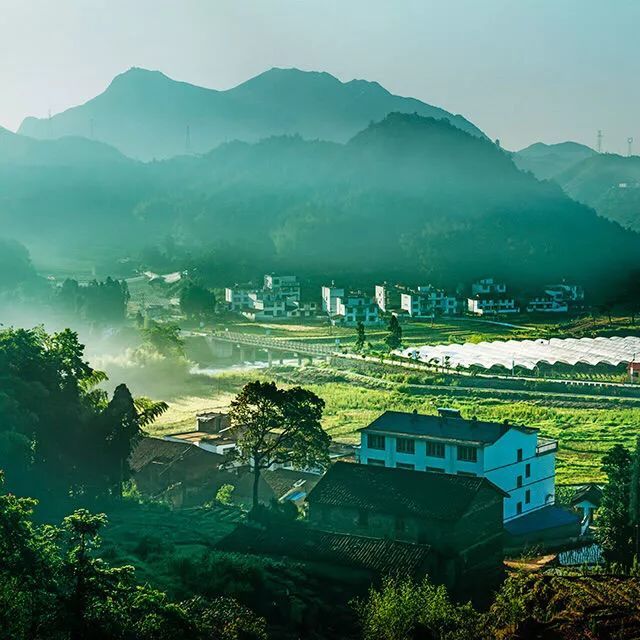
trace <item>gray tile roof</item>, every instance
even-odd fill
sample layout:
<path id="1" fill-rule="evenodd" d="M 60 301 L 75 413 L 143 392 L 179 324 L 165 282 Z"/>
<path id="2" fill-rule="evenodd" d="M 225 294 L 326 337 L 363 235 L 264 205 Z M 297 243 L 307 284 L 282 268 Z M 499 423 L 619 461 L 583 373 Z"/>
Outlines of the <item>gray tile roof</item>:
<path id="1" fill-rule="evenodd" d="M 409 515 L 445 520 L 457 520 L 465 513 L 481 489 L 488 488 L 501 497 L 509 495 L 482 477 L 471 477 L 340 462 L 335 462 L 306 498 L 310 505 L 317 504 L 354 508 L 404 516 Z"/>
<path id="2" fill-rule="evenodd" d="M 360 431 L 376 433 L 386 433 L 419 437 L 427 437 L 445 440 L 465 441 L 483 444 L 492 444 L 508 431 L 513 428 L 529 433 L 537 433 L 536 429 L 508 424 L 460 418 L 446 417 L 391 411 L 386 411 L 369 425 Z"/>

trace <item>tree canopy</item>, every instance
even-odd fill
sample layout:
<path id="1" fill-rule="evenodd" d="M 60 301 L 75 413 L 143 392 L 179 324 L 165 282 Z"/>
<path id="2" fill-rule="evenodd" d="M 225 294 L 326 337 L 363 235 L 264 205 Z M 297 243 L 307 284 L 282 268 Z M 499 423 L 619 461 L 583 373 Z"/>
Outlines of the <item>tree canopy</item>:
<path id="1" fill-rule="evenodd" d="M 104 374 L 93 369 L 84 359 L 84 349 L 75 333 L 68 329 L 49 335 L 42 328 L 30 329 L 9 329 L 0 331 L 0 467 L 6 470 L 9 487 L 18 486 L 36 495 L 44 491 L 62 495 L 81 493 L 95 495 L 119 493 L 123 482 L 129 475 L 128 459 L 132 449 L 142 434 L 142 429 L 166 409 L 166 405 L 143 399 L 134 399 L 125 385 L 118 386 L 111 398 L 97 385 L 107 379 Z"/>
<path id="2" fill-rule="evenodd" d="M 328 462 L 328 450 L 330 438 L 320 424 L 325 402 L 312 392 L 300 387 L 280 390 L 275 383 L 255 381 L 247 384 L 231 403 L 230 418 L 237 436 L 237 446 L 232 455 L 233 459 L 250 463 L 254 474 L 253 497 L 253 508 L 258 507 L 258 487 L 261 472 L 275 464 L 291 463 L 300 468 L 325 466 Z"/>

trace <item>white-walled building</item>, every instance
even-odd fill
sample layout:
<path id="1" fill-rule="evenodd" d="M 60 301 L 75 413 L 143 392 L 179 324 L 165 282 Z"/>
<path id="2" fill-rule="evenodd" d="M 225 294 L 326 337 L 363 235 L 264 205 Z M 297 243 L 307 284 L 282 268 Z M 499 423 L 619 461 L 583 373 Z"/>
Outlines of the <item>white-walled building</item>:
<path id="1" fill-rule="evenodd" d="M 407 312 L 411 317 L 422 318 L 431 318 L 437 315 L 452 315 L 456 313 L 458 309 L 458 302 L 456 298 L 430 285 L 416 287 L 418 288 L 401 294 L 401 309 Z"/>
<path id="2" fill-rule="evenodd" d="M 502 296 L 495 294 L 488 294 L 490 295 L 472 297 L 467 299 L 467 310 L 474 315 L 491 315 L 519 313 L 520 309 L 515 299 L 509 296 Z"/>
<path id="3" fill-rule="evenodd" d="M 530 313 L 562 313 L 568 311 L 568 304 L 565 300 L 556 298 L 545 293 L 529 300 L 527 303 L 526 311 Z"/>
<path id="4" fill-rule="evenodd" d="M 322 312 L 332 317 L 337 314 L 337 310 L 338 300 L 345 296 L 345 289 L 341 287 L 336 287 L 332 281 L 331 285 L 326 286 L 322 286 Z"/>
<path id="5" fill-rule="evenodd" d="M 375 301 L 371 298 L 361 293 L 350 293 L 337 299 L 336 311 L 335 318 L 341 323 L 350 326 L 354 326 L 361 322 L 366 326 L 376 325 L 380 323 L 379 308 Z"/>
<path id="6" fill-rule="evenodd" d="M 462 418 L 457 410 L 441 409 L 438 416 L 387 411 L 361 431 L 359 463 L 423 471 L 485 477 L 509 495 L 504 501 L 504 518 L 506 522 L 553 504 L 555 500 L 555 458 L 558 441 L 540 437 L 536 429 L 502 423 L 494 423 Z"/>
<path id="7" fill-rule="evenodd" d="M 579 285 L 561 283 L 563 284 L 556 284 L 546 285 L 544 293 L 556 300 L 572 303 L 573 302 L 580 302 L 584 300 L 584 289 Z"/>
<path id="8" fill-rule="evenodd" d="M 388 313 L 399 310 L 401 307 L 401 298 L 403 287 L 395 284 L 390 284 L 386 283 L 375 285 L 375 300 L 380 310 L 384 313 Z"/>
<path id="9" fill-rule="evenodd" d="M 507 290 L 506 284 L 497 282 L 492 278 L 484 278 L 472 284 L 471 289 L 471 293 L 472 297 L 477 296 L 484 296 L 490 294 L 505 294 Z"/>
<path id="10" fill-rule="evenodd" d="M 272 273 L 264 275 L 264 290 L 292 301 L 300 301 L 301 289 L 297 276 L 291 275 L 281 275 Z"/>
<path id="11" fill-rule="evenodd" d="M 225 300 L 230 311 L 240 311 L 251 308 L 252 304 L 250 294 L 255 293 L 255 287 L 252 285 L 241 285 L 237 284 L 232 287 L 225 287 Z"/>

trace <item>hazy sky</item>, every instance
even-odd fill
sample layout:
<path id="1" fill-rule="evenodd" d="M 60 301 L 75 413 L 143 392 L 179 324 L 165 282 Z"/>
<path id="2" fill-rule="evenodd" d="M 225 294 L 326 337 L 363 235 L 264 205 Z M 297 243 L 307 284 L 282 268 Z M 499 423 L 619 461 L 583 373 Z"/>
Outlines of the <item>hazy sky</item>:
<path id="1" fill-rule="evenodd" d="M 605 150 L 625 153 L 627 136 L 634 136 L 640 149 L 640 0 L 75 0 L 0 0 L 0 125 L 15 130 L 25 115 L 45 116 L 84 101 L 102 91 L 114 76 L 132 66 L 159 69 L 171 77 L 213 88 L 227 88 L 274 66 L 328 71 L 343 80 L 358 78 L 376 80 L 394 93 L 409 95 L 465 116 L 508 148 L 519 148 L 537 140 L 553 142 L 571 139 L 595 146 L 596 130 L 603 129 Z"/>

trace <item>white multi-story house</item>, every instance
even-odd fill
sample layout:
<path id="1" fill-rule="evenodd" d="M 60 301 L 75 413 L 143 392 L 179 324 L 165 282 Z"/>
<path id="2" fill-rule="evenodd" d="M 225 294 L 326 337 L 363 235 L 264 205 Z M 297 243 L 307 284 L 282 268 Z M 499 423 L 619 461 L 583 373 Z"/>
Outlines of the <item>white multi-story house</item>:
<path id="1" fill-rule="evenodd" d="M 530 313 L 562 313 L 568 311 L 568 303 L 563 299 L 552 296 L 545 293 L 529 300 L 526 307 L 526 311 Z"/>
<path id="2" fill-rule="evenodd" d="M 519 313 L 520 309 L 513 297 L 500 297 L 492 294 L 490 297 L 475 297 L 467 299 L 467 307 L 469 312 L 475 315 L 490 315 Z"/>
<path id="3" fill-rule="evenodd" d="M 580 302 L 584 300 L 584 290 L 580 285 L 570 284 L 566 284 L 557 284 L 547 285 L 545 288 L 545 294 L 552 297 L 556 300 L 571 303 Z"/>
<path id="4" fill-rule="evenodd" d="M 443 291 L 429 285 L 416 287 L 417 289 L 401 294 L 401 309 L 407 312 L 411 317 L 422 318 L 431 318 L 437 315 L 452 315 L 456 313 L 458 308 L 458 302 L 456 298 L 448 295 Z"/>
<path id="5" fill-rule="evenodd" d="M 375 285 L 375 300 L 380 310 L 384 313 L 388 313 L 399 310 L 401 307 L 401 297 L 402 287 L 393 284 L 389 284 L 385 282 L 385 283 L 379 285 Z"/>
<path id="6" fill-rule="evenodd" d="M 484 278 L 472 284 L 471 289 L 471 293 L 472 297 L 477 296 L 484 296 L 488 294 L 505 294 L 507 290 L 506 284 L 497 282 L 492 278 Z"/>
<path id="7" fill-rule="evenodd" d="M 507 522 L 555 503 L 555 460 L 557 441 L 539 436 L 538 430 L 529 427 L 461 418 L 459 411 L 441 408 L 438 415 L 425 415 L 388 411 L 360 431 L 361 439 L 359 463 L 414 470 L 485 477 L 509 495 L 504 501 L 504 519 Z"/>
<path id="8" fill-rule="evenodd" d="M 322 286 L 322 312 L 332 317 L 337 315 L 337 310 L 338 300 L 345 296 L 345 289 L 340 287 L 336 287 L 332 281 L 331 285 L 326 286 Z"/>
<path id="9" fill-rule="evenodd" d="M 373 299 L 361 293 L 352 293 L 338 298 L 336 308 L 336 320 L 342 324 L 349 326 L 354 326 L 361 322 L 366 326 L 376 325 L 380 323 L 379 308 Z"/>
<path id="10" fill-rule="evenodd" d="M 300 301 L 301 289 L 300 284 L 296 276 L 290 275 L 281 275 L 273 274 L 264 274 L 264 290 L 269 292 L 275 295 L 284 297 L 291 301 Z"/>
<path id="11" fill-rule="evenodd" d="M 249 293 L 250 307 L 242 311 L 242 314 L 249 319 L 254 320 L 260 320 L 283 319 L 287 317 L 287 308 L 286 299 L 278 295 L 275 295 L 265 291 L 254 291 Z"/>
<path id="12" fill-rule="evenodd" d="M 255 287 L 251 285 L 239 285 L 237 284 L 232 287 L 225 288 L 225 300 L 230 311 L 240 311 L 252 308 L 252 302 L 249 294 L 255 293 Z"/>

